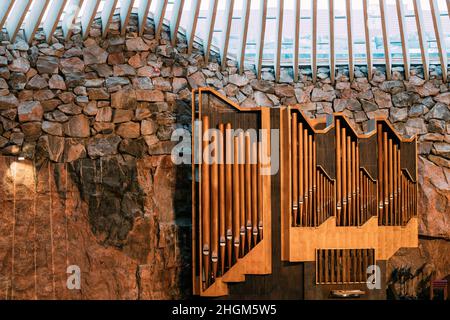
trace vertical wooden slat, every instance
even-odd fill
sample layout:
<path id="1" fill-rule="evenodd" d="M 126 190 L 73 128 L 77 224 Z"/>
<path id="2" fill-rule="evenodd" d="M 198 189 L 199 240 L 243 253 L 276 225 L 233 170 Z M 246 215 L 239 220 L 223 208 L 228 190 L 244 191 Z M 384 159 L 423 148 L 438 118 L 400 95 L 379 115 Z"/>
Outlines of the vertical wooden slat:
<path id="1" fill-rule="evenodd" d="M 204 269 L 205 283 L 207 287 L 209 284 L 209 266 L 211 245 L 210 240 L 211 236 L 210 231 L 211 214 L 210 205 L 211 201 L 210 180 L 210 164 L 207 163 L 206 159 L 202 159 L 201 170 L 201 196 L 202 205 L 201 220 L 202 224 L 201 228 L 202 250 L 203 263 L 202 264 Z M 202 122 L 202 154 L 208 148 L 209 142 L 209 137 L 207 133 L 209 129 L 209 117 L 203 115 Z"/>
<path id="2" fill-rule="evenodd" d="M 294 81 L 298 81 L 299 65 L 299 44 L 300 38 L 299 40 L 300 32 L 300 0 L 295 0 L 294 5 L 294 31 L 295 29 L 294 35 L 293 56 L 293 76 Z"/>
<path id="3" fill-rule="evenodd" d="M 329 33 L 330 59 L 330 77 L 331 83 L 335 83 L 335 23 L 334 4 L 334 0 L 329 0 Z"/>
<path id="4" fill-rule="evenodd" d="M 31 0 L 16 0 L 12 9 L 7 19 L 6 23 L 6 27 L 11 43 L 14 42 L 18 32 L 26 15 L 31 4 Z"/>
<path id="5" fill-rule="evenodd" d="M 443 33 L 442 28 L 440 14 L 438 5 L 437 0 L 429 0 L 432 17 L 435 35 L 437 45 L 439 53 L 439 57 L 442 70 L 443 80 L 447 83 L 447 55 L 445 41 L 445 37 Z"/>
<path id="6" fill-rule="evenodd" d="M 363 0 L 363 4 L 364 24 L 365 36 L 366 56 L 368 72 L 368 79 L 371 80 L 372 78 L 372 62 L 371 43 L 370 30 L 369 26 L 368 5 L 368 0 Z"/>
<path id="7" fill-rule="evenodd" d="M 354 64 L 353 47 L 352 26 L 352 1 L 350 0 L 346 0 L 346 10 L 347 20 L 346 18 L 347 24 L 347 34 L 348 44 L 349 66 L 349 71 L 350 81 L 353 81 L 354 77 Z"/>
<path id="8" fill-rule="evenodd" d="M 222 70 L 226 69 L 227 61 L 227 57 L 231 30 L 232 20 L 234 5 L 234 0 L 227 0 L 225 6 L 224 23 L 223 21 L 222 37 L 219 49 L 221 57 L 221 62 Z"/>
<path id="9" fill-rule="evenodd" d="M 405 75 L 405 79 L 408 80 L 410 75 L 410 69 L 409 71 L 410 65 L 409 50 L 408 39 L 407 26 L 405 20 L 405 12 L 403 2 L 402 0 L 396 0 L 397 15 L 399 24 L 399 28 L 402 45 L 402 52 L 404 68 Z"/>
<path id="10" fill-rule="evenodd" d="M 283 21 L 284 5 L 284 0 L 278 0 L 277 3 L 276 26 L 276 33 L 275 31 L 276 39 L 276 45 L 274 55 L 274 60 L 275 80 L 279 82 L 280 76 L 281 52 L 282 42 Z"/>
<path id="11" fill-rule="evenodd" d="M 266 25 L 267 7 L 267 0 L 260 0 L 259 14 L 258 23 L 257 25 L 259 37 L 257 37 L 256 42 L 256 50 L 255 67 L 258 80 L 261 79 L 261 71 L 263 55 Z"/>
<path id="12" fill-rule="evenodd" d="M 188 54 L 192 53 L 193 46 L 195 38 L 195 34 L 198 20 L 199 12 L 200 12 L 201 0 L 192 0 L 191 6 L 190 19 L 188 22 L 186 29 L 186 37 L 188 45 Z"/>
<path id="13" fill-rule="evenodd" d="M 388 25 L 388 21 L 386 11 L 386 0 L 379 0 L 380 12 L 383 38 L 384 50 L 385 57 L 386 73 L 386 77 L 389 81 L 391 78 L 391 65 L 390 46 L 389 33 L 388 35 L 389 30 Z"/>
<path id="14" fill-rule="evenodd" d="M 118 0 L 105 0 L 103 8 L 101 13 L 102 27 L 102 36 L 105 38 L 109 30 L 109 27 L 111 23 Z"/>
<path id="15" fill-rule="evenodd" d="M 84 1 L 85 0 L 70 0 L 66 8 L 61 24 L 63 32 L 64 38 L 65 36 L 66 41 L 69 40 L 72 35 L 73 29 L 74 24 L 75 24 Z"/>
<path id="16" fill-rule="evenodd" d="M 209 58 L 212 39 L 214 33 L 214 29 L 216 17 L 218 1 L 216 0 L 211 0 L 209 4 L 206 26 L 206 34 L 203 45 L 204 50 L 205 62 L 207 63 L 209 62 Z"/>
<path id="17" fill-rule="evenodd" d="M 170 28 L 171 40 L 172 46 L 176 46 L 178 32 L 183 10 L 185 0 L 180 0 L 175 2 L 172 11 L 172 16 L 170 22 Z"/>
<path id="18" fill-rule="evenodd" d="M 0 6 L 0 30 L 4 28 L 3 27 L 15 2 L 13 1 L 15 0 L 3 0 L 3 5 Z"/>
<path id="19" fill-rule="evenodd" d="M 149 11 L 151 4 L 151 0 L 141 0 L 139 4 L 138 11 L 138 29 L 140 37 L 143 34 L 145 27 L 147 23 L 147 19 Z M 180 0 L 183 1 L 185 0 Z"/>
<path id="20" fill-rule="evenodd" d="M 421 56 L 423 67 L 424 76 L 425 80 L 429 80 L 429 66 L 428 47 L 424 29 L 425 27 L 420 0 L 413 0 L 415 16 L 417 31 L 418 31 L 419 43 L 421 52 Z"/>
<path id="21" fill-rule="evenodd" d="M 42 20 L 44 14 L 49 3 L 49 0 L 34 0 L 31 5 L 29 14 L 25 22 L 24 29 L 24 33 L 26 41 L 31 44 L 34 38 L 34 36 Z"/>
<path id="22" fill-rule="evenodd" d="M 168 2 L 168 0 L 157 0 L 154 17 L 155 31 L 155 38 L 158 39 L 162 36 L 161 35 L 164 19 L 165 14 Z"/>
<path id="23" fill-rule="evenodd" d="M 121 35 L 125 35 L 127 26 L 128 26 L 130 17 L 133 7 L 135 0 L 121 0 L 120 5 L 120 11 L 121 31 Z M 90 2 L 92 1 L 87 1 Z"/>
<path id="24" fill-rule="evenodd" d="M 80 21 L 81 19 L 82 35 L 85 40 L 89 35 L 89 33 L 96 15 L 101 1 L 99 0 L 88 0 L 85 5 L 83 12 L 81 14 Z"/>
<path id="25" fill-rule="evenodd" d="M 244 70 L 245 52 L 247 39 L 249 19 L 250 12 L 251 0 L 243 0 L 243 4 L 241 12 L 241 25 L 239 31 L 239 38 L 237 54 L 237 60 L 239 73 L 241 74 Z"/>
<path id="26" fill-rule="evenodd" d="M 312 15 L 311 17 L 312 31 L 312 76 L 313 82 L 316 82 L 317 78 L 317 5 L 318 5 L 316 0 L 312 0 Z"/>

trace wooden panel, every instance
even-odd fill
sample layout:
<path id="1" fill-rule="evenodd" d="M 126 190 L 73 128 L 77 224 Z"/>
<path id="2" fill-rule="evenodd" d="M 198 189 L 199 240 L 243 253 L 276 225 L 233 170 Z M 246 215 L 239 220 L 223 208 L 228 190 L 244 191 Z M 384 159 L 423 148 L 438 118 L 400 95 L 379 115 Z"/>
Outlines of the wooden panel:
<path id="1" fill-rule="evenodd" d="M 316 228 L 292 228 L 290 232 L 290 257 L 289 261 L 294 262 L 311 261 L 315 261 L 316 248 L 332 248 L 351 249 L 376 248 L 376 260 L 387 260 L 401 248 L 406 247 L 418 247 L 418 237 L 417 235 L 418 221 L 416 217 L 412 218 L 405 227 L 399 226 L 391 226 L 379 227 L 377 217 L 372 217 L 367 223 L 360 227 L 337 227 L 335 217 L 332 217 Z"/>
<path id="2" fill-rule="evenodd" d="M 24 30 L 25 39 L 28 43 L 32 43 L 35 34 L 42 20 L 44 14 L 46 10 L 50 0 L 34 0 L 30 8 L 30 11 L 28 17 L 25 21 Z"/>
<path id="3" fill-rule="evenodd" d="M 94 21 L 96 15 L 100 4 L 100 0 L 94 0 L 90 1 L 87 1 L 85 5 L 84 10 L 81 15 L 80 20 L 81 18 L 82 34 L 84 39 L 86 39 L 89 35 L 90 30 Z"/>

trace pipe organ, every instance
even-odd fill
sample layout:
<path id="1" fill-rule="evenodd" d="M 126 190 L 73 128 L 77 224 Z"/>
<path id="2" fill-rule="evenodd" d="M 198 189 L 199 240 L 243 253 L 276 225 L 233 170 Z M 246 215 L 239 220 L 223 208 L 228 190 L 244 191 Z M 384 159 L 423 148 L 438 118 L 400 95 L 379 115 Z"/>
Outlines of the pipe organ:
<path id="1" fill-rule="evenodd" d="M 193 273 L 194 293 L 209 297 L 227 294 L 227 282 L 242 281 L 246 273 L 255 274 L 270 274 L 270 180 L 270 176 L 260 173 L 270 167 L 270 163 L 264 161 L 267 157 L 265 145 L 270 143 L 270 138 L 262 129 L 270 130 L 267 108 L 250 109 L 241 107 L 206 88 L 194 92 L 193 123 L 192 158 L 193 162 Z"/>
<path id="2" fill-rule="evenodd" d="M 321 118 L 310 119 L 296 106 L 273 108 L 242 108 L 211 89 L 201 88 L 193 92 L 192 140 L 193 178 L 193 271 L 194 293 L 203 296 L 222 296 L 230 294 L 230 288 L 241 285 L 244 291 L 246 279 L 253 283 L 259 280 L 276 292 L 280 286 L 269 283 L 283 277 L 290 283 L 286 270 L 302 269 L 304 282 L 291 285 L 304 285 L 303 298 L 322 299 L 330 297 L 330 292 L 356 289 L 370 297 L 376 297 L 367 287 L 370 266 L 383 265 L 400 247 L 414 247 L 418 246 L 416 139 L 400 137 L 386 119 L 374 119 L 369 124 L 370 131 L 358 133 L 343 114 L 336 114 Z M 273 159 L 271 153 L 276 152 L 279 160 L 279 171 L 270 173 Z M 280 139 L 271 136 L 271 129 L 277 130 Z"/>

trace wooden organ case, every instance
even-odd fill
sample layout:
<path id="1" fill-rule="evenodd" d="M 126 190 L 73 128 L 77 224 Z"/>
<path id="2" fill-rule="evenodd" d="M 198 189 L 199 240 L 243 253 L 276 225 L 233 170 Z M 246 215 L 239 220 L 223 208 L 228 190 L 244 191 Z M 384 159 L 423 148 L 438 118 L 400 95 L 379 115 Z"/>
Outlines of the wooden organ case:
<path id="1" fill-rule="evenodd" d="M 329 299 L 334 292 L 360 292 L 363 299 L 384 299 L 386 295 L 385 265 L 387 260 L 401 247 L 418 247 L 416 137 L 406 138 L 399 136 L 386 119 L 377 119 L 369 122 L 370 130 L 363 134 L 357 132 L 343 114 L 330 115 L 325 118 L 309 119 L 299 107 L 260 108 L 244 108 L 207 87 L 193 90 L 192 121 L 192 226 L 192 264 L 193 294 L 207 297 L 220 297 L 236 299 Z M 374 265 L 378 267 L 380 288 L 368 289 L 368 268 Z M 203 159 L 206 152 L 210 160 Z"/>
<path id="2" fill-rule="evenodd" d="M 281 185 L 289 189 L 282 198 L 281 218 L 282 238 L 282 259 L 291 262 L 305 262 L 305 299 L 327 299 L 331 292 L 356 290 L 370 298 L 382 298 L 385 293 L 385 263 L 400 247 L 418 247 L 416 137 L 404 138 L 398 135 L 386 119 L 377 119 L 370 122 L 371 131 L 360 135 L 341 113 L 326 118 L 310 119 L 297 107 L 283 107 L 281 111 L 280 121 L 281 135 Z M 369 290 L 367 285 L 368 275 L 367 268 L 373 265 L 379 266 L 381 289 Z"/>
<path id="3" fill-rule="evenodd" d="M 270 172 L 270 121 L 268 108 L 244 108 L 225 98 L 208 88 L 202 88 L 193 92 L 192 142 L 193 156 L 193 216 L 193 285 L 194 293 L 203 296 L 222 296 L 228 294 L 227 283 L 243 282 L 246 274 L 271 274 L 271 235 L 270 174 L 264 174 L 264 170 Z M 195 155 L 210 155 L 210 160 Z"/>

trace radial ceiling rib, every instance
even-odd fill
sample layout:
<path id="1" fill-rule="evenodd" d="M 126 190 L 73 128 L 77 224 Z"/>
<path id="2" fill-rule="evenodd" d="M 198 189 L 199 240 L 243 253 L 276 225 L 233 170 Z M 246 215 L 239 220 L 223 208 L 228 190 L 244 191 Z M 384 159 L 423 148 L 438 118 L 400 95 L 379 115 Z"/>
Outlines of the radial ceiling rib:
<path id="1" fill-rule="evenodd" d="M 106 37 L 107 34 L 111 23 L 118 0 L 105 0 L 103 8 L 101 13 L 102 27 L 102 37 Z"/>
<path id="2" fill-rule="evenodd" d="M 261 72 L 263 53 L 266 24 L 267 10 L 267 0 L 261 0 L 260 4 L 258 24 L 257 25 L 259 37 L 257 37 L 256 42 L 256 48 L 255 67 L 258 80 L 261 78 Z"/>
<path id="3" fill-rule="evenodd" d="M 0 6 L 0 30 L 2 30 L 8 16 L 14 4 L 14 0 L 3 0 L 3 4 L 4 5 Z"/>
<path id="4" fill-rule="evenodd" d="M 349 63 L 349 73 L 350 81 L 353 81 L 354 77 L 354 64 L 353 47 L 352 26 L 352 1 L 350 0 L 346 0 L 347 30 L 348 47 Z"/>
<path id="5" fill-rule="evenodd" d="M 8 18 L 6 22 L 6 28 L 11 42 L 14 42 L 18 32 L 28 11 L 31 4 L 31 0 L 16 0 Z"/>
<path id="6" fill-rule="evenodd" d="M 239 45 L 237 53 L 237 60 L 239 72 L 241 75 L 244 69 L 245 54 L 247 38 L 248 30 L 249 18 L 250 12 L 251 0 L 243 0 L 243 4 L 241 14 L 241 24 L 239 34 Z"/>
<path id="7" fill-rule="evenodd" d="M 49 6 L 49 11 L 44 22 L 43 27 L 44 32 L 47 39 L 47 42 L 51 42 L 50 41 L 58 25 L 61 16 L 63 12 L 67 2 L 67 0 L 53 0 Z"/>
<path id="8" fill-rule="evenodd" d="M 172 46 L 176 46 L 177 41 L 177 37 L 183 9 L 185 0 L 179 0 L 174 3 L 174 6 L 172 10 L 172 16 L 170 22 L 170 28 L 171 40 Z"/>
<path id="9" fill-rule="evenodd" d="M 317 78 L 317 2 L 316 0 L 312 0 L 312 52 L 312 72 L 313 82 L 316 82 Z"/>
<path id="10" fill-rule="evenodd" d="M 276 30 L 275 34 L 276 36 L 276 40 L 275 57 L 274 61 L 275 77 L 276 81 L 279 81 L 280 77 L 281 52 L 282 38 L 283 20 L 284 4 L 284 0 L 278 0 L 277 4 L 278 8 L 276 18 Z"/>
<path id="11" fill-rule="evenodd" d="M 408 39 L 407 26 L 405 22 L 405 12 L 403 2 L 402 0 L 396 0 L 397 15 L 399 24 L 399 28 L 402 45 L 402 51 L 403 61 L 404 65 L 405 79 L 408 80 L 410 76 L 410 65 L 409 52 Z"/>
<path id="12" fill-rule="evenodd" d="M 63 34 L 64 35 L 66 40 L 70 39 L 71 35 L 72 35 L 73 27 L 79 14 L 81 8 L 83 4 L 83 0 L 71 0 L 66 8 L 62 22 L 62 26 Z"/>
<path id="13" fill-rule="evenodd" d="M 127 26 L 128 26 L 130 17 L 133 7 L 135 0 L 121 0 L 120 3 L 120 11 L 121 31 L 121 35 L 125 35 Z"/>
<path id="14" fill-rule="evenodd" d="M 141 0 L 139 4 L 138 11 L 138 21 L 139 35 L 142 35 L 144 31 L 147 21 L 148 14 L 151 4 L 151 0 Z"/>
<path id="15" fill-rule="evenodd" d="M 422 14 L 422 10 L 420 2 L 420 0 L 413 0 L 415 14 L 416 26 L 418 31 L 419 43 L 421 52 L 421 56 L 423 68 L 424 76 L 424 77 L 427 81 L 429 77 L 429 60 L 424 29 L 424 20 Z"/>
<path id="16" fill-rule="evenodd" d="M 83 12 L 82 11 L 80 19 L 81 21 L 82 31 L 82 35 L 85 40 L 88 37 L 90 30 L 95 18 L 96 13 L 97 13 L 100 2 L 100 0 L 88 0 L 85 5 Z"/>
<path id="17" fill-rule="evenodd" d="M 34 0 L 31 5 L 28 17 L 25 21 L 24 30 L 24 35 L 27 42 L 30 43 L 33 41 L 35 33 L 36 33 L 41 22 L 44 14 L 49 3 L 49 0 Z"/>
<path id="18" fill-rule="evenodd" d="M 449 19 L 450 17 L 450 0 L 448 0 L 446 1 L 447 7 L 447 11 Z"/>
<path id="19" fill-rule="evenodd" d="M 386 77 L 389 81 L 391 78 L 391 64 L 390 47 L 390 43 L 388 31 L 388 22 L 386 19 L 386 1 L 384 0 L 379 0 L 381 22 L 383 37 L 384 51 L 385 57 L 386 73 Z"/>
<path id="20" fill-rule="evenodd" d="M 329 27 L 330 38 L 329 36 L 330 56 L 330 77 L 331 83 L 335 83 L 335 35 L 334 30 L 335 26 L 334 1 L 335 0 L 329 0 L 329 18 L 330 22 Z"/>
<path id="21" fill-rule="evenodd" d="M 168 0 L 157 0 L 157 4 L 156 6 L 154 18 L 155 30 L 155 35 L 156 39 L 159 39 L 161 35 L 164 19 L 165 14 L 168 2 Z"/>
<path id="22" fill-rule="evenodd" d="M 368 72 L 368 79 L 372 81 L 372 65 L 373 67 L 372 60 L 371 41 L 369 25 L 368 8 L 368 0 L 363 0 L 363 7 L 364 21 L 365 39 L 366 53 L 366 57 Z"/>
<path id="23" fill-rule="evenodd" d="M 294 5 L 294 35 L 293 56 L 293 75 L 294 81 L 298 81 L 299 63 L 299 46 L 300 24 L 300 0 L 295 0 Z"/>
<path id="24" fill-rule="evenodd" d="M 211 0 L 209 4 L 206 26 L 206 36 L 203 43 L 204 53 L 206 64 L 209 60 L 210 50 L 214 30 L 216 15 L 217 10 L 218 0 Z"/>
<path id="25" fill-rule="evenodd" d="M 227 63 L 227 56 L 228 52 L 229 40 L 231 30 L 232 18 L 234 6 L 234 0 L 226 0 L 225 8 L 224 21 L 223 25 L 221 42 L 219 47 L 221 59 L 221 65 L 223 70 L 226 67 Z"/>
<path id="26" fill-rule="evenodd" d="M 186 37 L 188 44 L 188 54 L 192 53 L 193 46 L 195 37 L 195 33 L 197 25 L 199 13 L 200 12 L 201 0 L 192 0 L 191 6 L 190 19 L 188 22 L 186 30 Z"/>
<path id="27" fill-rule="evenodd" d="M 439 9 L 438 5 L 437 0 L 430 0 L 430 6 L 435 34 L 436 42 L 438 47 L 439 53 L 440 62 L 442 71 L 443 79 L 447 83 L 447 55 L 446 51 L 445 40 L 442 30 L 440 15 Z"/>

